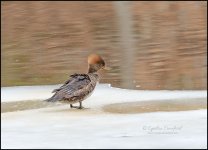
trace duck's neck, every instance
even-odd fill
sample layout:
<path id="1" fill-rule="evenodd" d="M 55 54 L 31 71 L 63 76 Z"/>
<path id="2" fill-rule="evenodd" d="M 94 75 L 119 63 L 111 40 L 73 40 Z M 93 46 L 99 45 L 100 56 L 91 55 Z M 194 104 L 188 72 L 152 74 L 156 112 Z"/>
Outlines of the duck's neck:
<path id="1" fill-rule="evenodd" d="M 97 71 L 98 70 L 94 67 L 90 65 L 88 68 L 88 73 L 96 73 Z"/>

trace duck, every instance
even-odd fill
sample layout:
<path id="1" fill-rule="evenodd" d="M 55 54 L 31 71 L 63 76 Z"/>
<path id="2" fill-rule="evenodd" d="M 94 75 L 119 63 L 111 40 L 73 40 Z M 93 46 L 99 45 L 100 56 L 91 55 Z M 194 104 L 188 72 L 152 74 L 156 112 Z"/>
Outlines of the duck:
<path id="1" fill-rule="evenodd" d="M 62 86 L 58 88 L 53 90 L 52 93 L 54 93 L 54 95 L 48 99 L 47 99 L 44 101 L 51 102 L 61 102 L 70 104 L 70 108 L 74 108 L 83 109 L 82 102 L 83 101 L 89 97 L 93 92 L 96 86 L 100 79 L 100 77 L 98 73 L 98 71 L 103 69 L 106 70 L 110 70 L 110 67 L 106 67 L 105 64 L 105 62 L 102 57 L 96 54 L 92 54 L 88 56 L 88 72 L 83 74 L 77 74 L 77 73 L 70 75 L 70 77 Z M 72 105 L 76 103 L 79 103 L 79 106 L 74 106 Z"/>

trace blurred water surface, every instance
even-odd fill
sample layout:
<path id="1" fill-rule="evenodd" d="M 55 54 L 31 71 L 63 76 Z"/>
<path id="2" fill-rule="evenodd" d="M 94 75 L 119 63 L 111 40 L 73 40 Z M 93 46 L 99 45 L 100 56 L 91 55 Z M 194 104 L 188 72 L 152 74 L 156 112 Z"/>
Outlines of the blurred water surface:
<path id="1" fill-rule="evenodd" d="M 101 71 L 101 83 L 110 83 L 114 86 L 118 87 L 134 89 L 207 89 L 207 2 L 198 1 L 184 2 L 103 2 L 59 2 L 39 1 L 17 2 L 1 2 L 2 10 L 2 31 L 1 82 L 1 86 L 30 85 L 35 85 L 56 84 L 63 83 L 72 73 L 82 73 L 87 71 L 87 56 L 91 53 L 96 53 L 101 55 L 106 60 L 106 64 L 113 69 L 107 72 Z"/>

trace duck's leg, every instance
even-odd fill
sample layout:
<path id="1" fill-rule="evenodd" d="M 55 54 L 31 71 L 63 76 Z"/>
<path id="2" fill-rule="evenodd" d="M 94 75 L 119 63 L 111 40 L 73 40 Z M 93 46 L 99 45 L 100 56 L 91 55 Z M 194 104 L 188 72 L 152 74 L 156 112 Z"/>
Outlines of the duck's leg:
<path id="1" fill-rule="evenodd" d="M 78 106 L 74 106 L 71 104 L 70 103 L 70 108 L 80 108 Z"/>
<path id="2" fill-rule="evenodd" d="M 80 106 L 79 105 L 78 109 L 83 109 L 84 107 L 82 105 L 82 101 L 79 102 Z"/>
<path id="3" fill-rule="evenodd" d="M 83 109 L 85 107 L 82 106 L 82 102 L 79 102 L 80 106 L 74 106 L 71 104 L 70 103 L 70 108 L 72 108 Z"/>

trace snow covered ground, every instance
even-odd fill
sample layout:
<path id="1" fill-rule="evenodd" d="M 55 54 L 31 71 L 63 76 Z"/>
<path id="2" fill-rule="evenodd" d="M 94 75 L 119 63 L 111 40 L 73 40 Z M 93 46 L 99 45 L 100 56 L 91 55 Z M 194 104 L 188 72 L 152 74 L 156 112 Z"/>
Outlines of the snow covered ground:
<path id="1" fill-rule="evenodd" d="M 1 118 L 2 124 L 1 131 L 1 147 L 6 149 L 9 148 L 207 148 L 207 109 L 203 107 L 196 107 L 195 110 L 184 111 L 189 100 L 199 99 L 200 103 L 206 101 L 207 97 L 207 91 L 156 91 L 134 90 L 121 89 L 112 87 L 108 84 L 101 84 L 96 87 L 95 92 L 82 104 L 87 109 L 80 110 L 74 109 L 70 109 L 69 105 L 64 104 L 34 109 L 27 109 L 22 111 L 18 111 L 18 106 L 22 103 L 18 103 L 15 111 L 1 113 Z M 33 86 L 11 87 L 5 87 L 1 88 L 1 100 L 3 104 L 11 103 L 15 105 L 15 102 L 20 102 L 24 100 L 30 101 L 35 100 L 39 101 L 47 98 L 51 96 L 51 91 L 61 85 L 51 85 L 49 86 Z M 147 103 L 139 103 L 144 102 L 174 101 L 169 104 L 173 104 L 180 99 L 184 107 L 180 107 L 179 111 L 160 111 L 147 113 L 143 112 L 128 113 L 128 110 L 121 113 L 106 111 L 102 108 L 120 103 L 138 102 L 139 107 L 148 107 Z M 130 105 L 123 105 L 120 109 L 131 109 Z M 176 104 L 172 107 L 178 107 Z M 7 106 L 2 104 L 2 107 Z"/>

